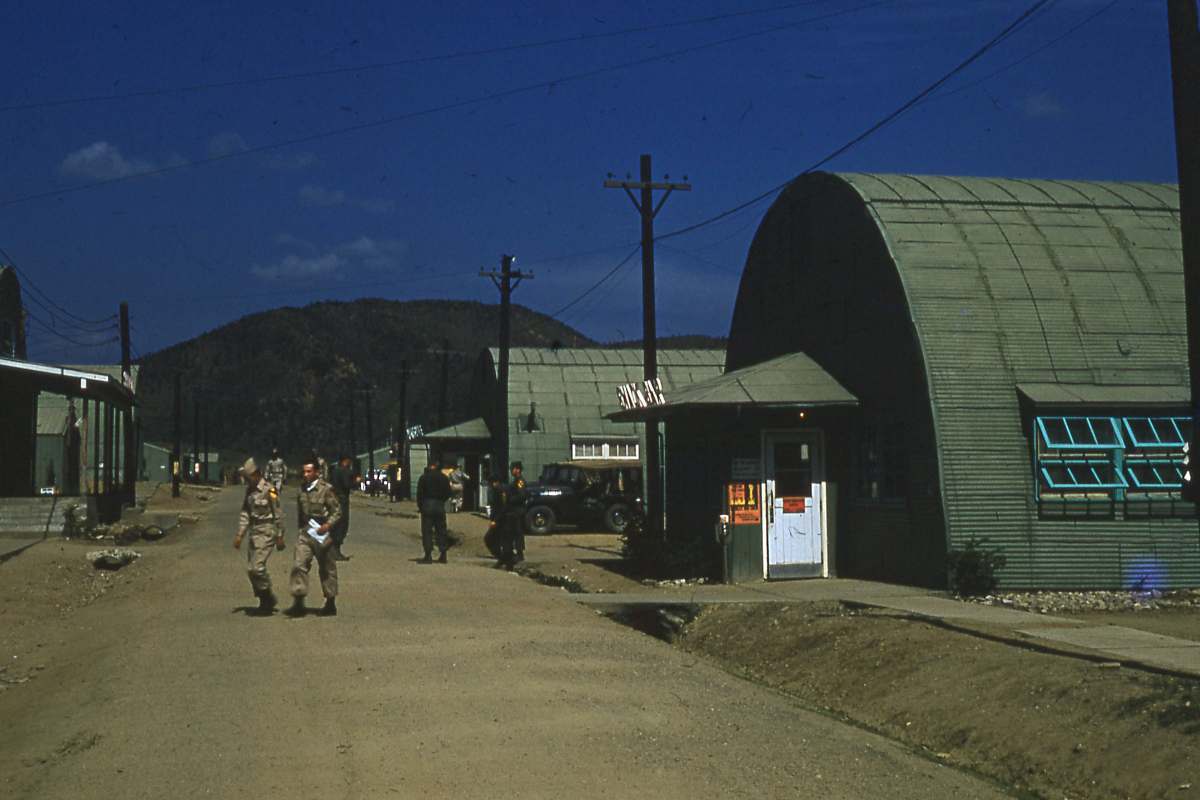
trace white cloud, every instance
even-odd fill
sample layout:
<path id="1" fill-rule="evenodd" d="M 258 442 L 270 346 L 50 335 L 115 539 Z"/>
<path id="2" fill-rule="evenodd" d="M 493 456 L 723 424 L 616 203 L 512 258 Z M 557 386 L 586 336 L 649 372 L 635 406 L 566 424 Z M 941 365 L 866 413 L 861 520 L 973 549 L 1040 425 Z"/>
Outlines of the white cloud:
<path id="1" fill-rule="evenodd" d="M 360 208 L 370 213 L 380 214 L 392 212 L 395 207 L 394 201 L 376 198 L 360 199 L 349 196 L 344 190 L 330 189 L 312 184 L 307 184 L 298 191 L 298 200 L 302 205 L 314 207 L 330 207 L 348 205 Z"/>
<path id="2" fill-rule="evenodd" d="M 256 264 L 251 267 L 251 273 L 263 280 L 284 280 L 301 279 L 315 276 L 366 271 L 382 271 L 396 268 L 401 262 L 408 249 L 403 241 L 391 239 L 377 239 L 365 236 L 337 245 L 322 252 L 312 244 L 285 232 L 276 237 L 276 242 L 286 247 L 304 250 L 302 255 L 291 253 L 273 263 L 264 265 Z"/>
<path id="3" fill-rule="evenodd" d="M 1062 115 L 1065 111 L 1058 99 L 1048 92 L 1042 92 L 1027 96 L 1022 102 L 1022 109 L 1027 116 L 1035 118 L 1042 118 Z"/>
<path id="4" fill-rule="evenodd" d="M 223 132 L 217 134 L 210 139 L 208 145 L 208 154 L 210 158 L 220 158 L 248 150 L 248 145 L 242 136 L 235 132 Z"/>
<path id="5" fill-rule="evenodd" d="M 263 165 L 271 169 L 282 171 L 297 171 L 309 168 L 317 163 L 317 156 L 311 152 L 301 152 L 297 153 L 274 153 L 266 157 L 263 161 Z"/>
<path id="6" fill-rule="evenodd" d="M 126 158 L 116 146 L 104 141 L 97 141 L 67 155 L 60 165 L 60 172 L 64 175 L 99 180 L 122 178 L 154 169 L 156 165 L 147 158 Z"/>
<path id="7" fill-rule="evenodd" d="M 326 207 L 343 205 L 346 201 L 346 195 L 344 191 L 338 190 L 331 190 L 318 186 L 309 184 L 301 188 L 298 194 L 298 198 L 301 204 L 307 206 Z"/>

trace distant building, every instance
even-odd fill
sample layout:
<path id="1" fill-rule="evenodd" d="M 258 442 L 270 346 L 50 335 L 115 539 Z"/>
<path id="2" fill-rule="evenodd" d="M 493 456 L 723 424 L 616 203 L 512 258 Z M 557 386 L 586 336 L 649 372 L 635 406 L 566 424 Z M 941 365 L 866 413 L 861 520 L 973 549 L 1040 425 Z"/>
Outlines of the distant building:
<path id="1" fill-rule="evenodd" d="M 796 180 L 776 200 L 759 227 L 748 255 L 730 331 L 726 374 L 668 398 L 667 407 L 617 418 L 658 415 L 666 419 L 668 529 L 673 538 L 711 529 L 718 514 L 729 513 L 735 522 L 727 552 L 735 578 L 747 579 L 834 574 L 944 587 L 947 554 L 983 537 L 1006 556 L 1001 585 L 1016 588 L 1162 588 L 1200 585 L 1200 542 L 1194 505 L 1180 501 L 1182 447 L 1191 425 L 1177 186 L 1152 184 L 814 173 Z"/>
<path id="2" fill-rule="evenodd" d="M 631 422 L 614 422 L 605 416 L 619 409 L 617 386 L 642 379 L 643 354 L 640 349 L 513 348 L 510 352 L 507 420 L 499 420 L 498 348 L 482 352 L 471 392 L 479 411 L 478 417 L 420 437 L 440 457 L 453 457 L 463 466 L 482 493 L 486 491 L 489 457 L 493 450 L 492 432 L 505 424 L 509 431 L 509 460 L 522 462 L 527 479 L 536 479 L 545 464 L 568 460 L 624 460 L 644 462 L 646 443 L 642 424 Z M 721 374 L 725 355 L 721 350 L 665 350 L 657 352 L 661 381 L 667 395 L 691 383 Z M 508 464 L 498 466 L 497 473 L 507 480 Z"/>

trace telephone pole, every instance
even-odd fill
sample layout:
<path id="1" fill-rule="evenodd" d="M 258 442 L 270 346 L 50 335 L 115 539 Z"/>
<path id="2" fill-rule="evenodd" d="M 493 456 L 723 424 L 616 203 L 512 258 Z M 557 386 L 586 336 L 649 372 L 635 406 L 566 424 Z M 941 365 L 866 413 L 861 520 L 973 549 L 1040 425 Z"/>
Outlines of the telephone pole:
<path id="1" fill-rule="evenodd" d="M 173 414 L 174 429 L 171 474 L 172 472 L 172 496 L 177 498 L 181 495 L 180 482 L 182 442 L 181 435 L 182 397 L 182 373 L 177 371 L 174 377 L 174 391 Z"/>
<path id="2" fill-rule="evenodd" d="M 376 494 L 374 477 L 375 467 L 372 410 L 372 394 L 373 390 L 370 384 L 363 386 L 364 396 L 365 414 L 368 460 L 368 485 L 370 494 L 373 498 Z"/>
<path id="3" fill-rule="evenodd" d="M 1193 464 L 1199 453 L 1200 429 L 1200 32 L 1196 0 L 1168 0 L 1168 19 L 1178 172 L 1187 344 L 1192 421 L 1189 454 Z M 1197 503 L 1197 479 L 1183 482 L 1183 498 Z"/>
<path id="4" fill-rule="evenodd" d="M 489 277 L 500 292 L 500 311 L 499 334 L 500 340 L 499 387 L 496 413 L 497 425 L 493 431 L 496 462 L 492 466 L 492 474 L 506 475 L 509 461 L 509 414 L 508 410 L 509 358 L 511 331 L 511 295 L 523 279 L 533 279 L 533 274 L 511 270 L 516 257 L 511 255 L 501 255 L 501 272 L 480 270 L 480 276 Z"/>
<path id="5" fill-rule="evenodd" d="M 643 281 L 643 340 L 644 380 L 651 381 L 658 379 L 654 260 L 654 243 L 653 220 L 674 190 L 691 191 L 692 187 L 684 175 L 684 182 L 671 182 L 666 175 L 663 181 L 653 181 L 651 171 L 651 156 L 641 154 L 639 181 L 607 179 L 603 187 L 623 189 L 639 213 L 641 222 L 642 271 Z M 661 537 L 663 530 L 662 480 L 659 455 L 658 420 L 649 416 L 645 422 L 646 444 L 645 463 L 646 467 L 645 492 L 647 511 L 647 533 L 654 537 Z M 655 206 L 653 196 L 655 189 L 665 192 Z M 633 190 L 640 191 L 640 197 L 635 195 Z"/>
<path id="6" fill-rule="evenodd" d="M 406 358 L 401 362 L 400 381 L 400 388 L 397 443 L 399 450 L 397 456 L 400 466 L 400 475 L 401 479 L 399 497 L 406 500 L 410 498 L 411 492 L 411 482 L 409 472 L 409 458 L 407 400 L 407 385 L 409 373 L 408 362 Z"/>
<path id="7" fill-rule="evenodd" d="M 358 469 L 359 465 L 357 457 L 357 442 L 355 420 L 355 396 L 357 389 L 352 382 L 349 394 L 349 456 L 351 459 L 353 469 Z M 340 460 L 340 454 L 335 454 L 335 460 Z"/>
<path id="8" fill-rule="evenodd" d="M 201 440 L 200 419 L 201 409 L 200 386 L 196 384 L 193 388 L 193 451 L 192 455 L 191 478 L 192 482 L 199 482 L 200 472 L 200 444 Z"/>
<path id="9" fill-rule="evenodd" d="M 441 351 L 439 396 L 437 414 L 437 423 L 438 429 L 444 428 L 447 422 L 449 350 L 449 341 L 443 338 Z"/>
<path id="10" fill-rule="evenodd" d="M 137 473 L 140 453 L 137 444 L 136 430 L 133 421 L 133 410 L 122 413 L 123 455 L 123 468 L 124 484 L 122 488 L 127 503 L 133 503 L 135 499 Z M 129 328 L 129 310 L 127 302 L 121 302 L 120 307 L 120 326 L 122 378 L 123 385 L 133 393 L 135 387 L 132 378 L 131 343 Z"/>

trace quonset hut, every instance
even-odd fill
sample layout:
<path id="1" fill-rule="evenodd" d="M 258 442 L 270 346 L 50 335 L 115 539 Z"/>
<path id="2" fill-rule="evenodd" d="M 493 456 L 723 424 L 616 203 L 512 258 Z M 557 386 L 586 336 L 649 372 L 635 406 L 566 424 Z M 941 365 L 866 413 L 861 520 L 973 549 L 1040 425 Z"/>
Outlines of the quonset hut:
<path id="1" fill-rule="evenodd" d="M 984 537 L 1008 558 L 999 578 L 1006 587 L 1170 587 L 1200 584 L 1200 537 L 1193 505 L 1181 501 L 1182 447 L 1190 429 L 1182 264 L 1177 186 L 1151 184 L 814 173 L 796 180 L 768 210 L 750 249 L 733 317 L 725 376 L 694 387 L 655 412 L 667 420 L 668 463 L 680 464 L 684 450 L 705 461 L 688 483 L 705 485 L 703 509 L 681 518 L 668 481 L 669 528 L 711 530 L 716 513 L 740 510 L 728 548 L 735 578 L 831 573 L 944 586 L 946 552 Z M 785 555 L 789 540 L 816 532 L 808 556 Z M 730 507 L 729 485 L 742 480 L 737 503 L 761 503 L 761 515 Z M 820 511 L 813 527 L 793 524 Z"/>

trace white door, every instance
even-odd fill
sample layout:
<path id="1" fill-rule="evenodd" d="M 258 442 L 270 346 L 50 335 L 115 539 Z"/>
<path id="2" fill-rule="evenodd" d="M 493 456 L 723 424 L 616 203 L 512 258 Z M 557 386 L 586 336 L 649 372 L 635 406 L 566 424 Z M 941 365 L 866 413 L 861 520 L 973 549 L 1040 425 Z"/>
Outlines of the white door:
<path id="1" fill-rule="evenodd" d="M 823 540 L 821 496 L 822 466 L 820 461 L 819 440 L 816 434 L 766 434 L 764 442 L 764 460 L 767 560 L 767 578 L 779 578 L 819 576 L 823 574 Z"/>

